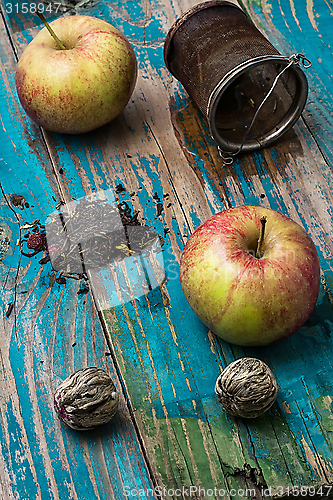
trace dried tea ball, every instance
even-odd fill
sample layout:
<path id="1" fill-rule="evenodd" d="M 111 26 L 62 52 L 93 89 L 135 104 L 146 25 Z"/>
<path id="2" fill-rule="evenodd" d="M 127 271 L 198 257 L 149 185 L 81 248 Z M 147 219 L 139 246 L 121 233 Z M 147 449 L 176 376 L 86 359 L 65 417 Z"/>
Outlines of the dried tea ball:
<path id="1" fill-rule="evenodd" d="M 110 421 L 118 409 L 119 397 L 114 384 L 107 372 L 100 368 L 94 367 L 87 367 L 77 371 L 63 381 L 58 387 L 54 395 L 54 407 L 59 419 L 70 427 L 76 430 L 88 430 Z"/>
<path id="2" fill-rule="evenodd" d="M 234 416 L 245 418 L 255 418 L 262 414 L 272 406 L 276 399 L 278 390 L 277 383 L 273 374 L 267 364 L 260 360 L 255 358 L 244 357 L 229 364 L 223 371 L 217 379 L 215 386 L 215 392 L 225 411 Z"/>

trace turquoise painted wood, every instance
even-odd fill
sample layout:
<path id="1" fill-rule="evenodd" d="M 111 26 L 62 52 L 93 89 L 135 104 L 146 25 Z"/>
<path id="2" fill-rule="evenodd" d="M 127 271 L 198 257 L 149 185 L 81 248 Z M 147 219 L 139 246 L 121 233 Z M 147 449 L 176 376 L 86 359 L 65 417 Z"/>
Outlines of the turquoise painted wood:
<path id="1" fill-rule="evenodd" d="M 126 110 L 113 123 L 87 135 L 67 137 L 40 130 L 28 120 L 18 103 L 14 84 L 15 54 L 19 55 L 36 31 L 34 16 L 10 13 L 5 1 L 2 6 L 1 43 L 1 134 L 4 147 L 0 155 L 1 181 L 1 216 L 13 232 L 12 253 L 0 261 L 2 289 L 1 351 L 2 425 L 0 429 L 0 491 L 4 498 L 74 498 L 81 499 L 138 497 L 187 498 L 285 498 L 302 490 L 302 497 L 328 497 L 333 494 L 332 417 L 332 253 L 332 56 L 330 44 L 331 6 L 328 2 L 244 2 L 243 7 L 283 55 L 302 51 L 313 63 L 306 72 L 310 88 L 309 97 L 302 119 L 278 143 L 262 151 L 237 157 L 232 166 L 224 166 L 203 117 L 166 69 L 163 60 L 163 40 L 176 17 L 196 3 L 191 1 L 111 2 L 104 1 L 86 2 L 74 10 L 63 8 L 62 13 L 84 13 L 106 19 L 124 32 L 135 49 L 139 67 L 138 83 Z M 317 307 L 307 323 L 290 339 L 266 348 L 243 348 L 225 343 L 206 330 L 191 311 L 181 291 L 178 274 L 180 254 L 188 236 L 208 215 L 228 207 L 246 204 L 265 205 L 289 215 L 306 228 L 317 246 L 322 270 L 322 284 Z M 131 300 L 124 300 L 118 285 L 124 279 L 134 285 L 149 266 L 134 259 L 124 259 L 123 267 L 112 266 L 97 274 L 89 272 L 90 291 L 77 294 L 84 281 L 67 279 L 65 286 L 56 282 L 57 275 L 49 263 L 40 265 L 41 254 L 30 259 L 24 256 L 24 223 L 39 219 L 43 225 L 60 201 L 65 203 L 98 192 L 112 193 L 113 203 L 124 203 L 160 236 L 159 285 L 148 291 L 143 279 Z M 52 409 L 52 394 L 58 382 L 77 368 L 93 364 L 108 368 L 121 394 L 121 408 L 113 422 L 97 431 L 78 434 L 60 425 Z M 226 364 L 246 354 L 264 359 L 272 367 L 280 387 L 277 402 L 267 414 L 251 422 L 225 416 L 214 394 L 215 379 Z M 23 209 L 13 206 L 11 194 L 22 194 L 30 205 Z M 15 305 L 9 316 L 10 302 Z"/>
<path id="2" fill-rule="evenodd" d="M 67 279 L 65 285 L 57 283 L 58 274 L 48 265 L 40 265 L 41 253 L 33 258 L 23 256 L 21 251 L 27 252 L 24 225 L 37 220 L 44 224 L 47 215 L 54 210 L 60 198 L 59 189 L 52 173 L 52 167 L 41 131 L 22 116 L 14 90 L 15 57 L 2 19 L 1 28 L 1 142 L 2 146 L 1 163 L 0 225 L 6 223 L 12 231 L 11 249 L 13 253 L 0 260 L 1 304 L 1 358 L 0 497 L 5 500 L 16 499 L 115 499 L 122 498 L 124 489 L 150 489 L 152 483 L 135 425 L 131 420 L 127 405 L 127 397 L 124 393 L 90 292 L 79 293 L 85 286 L 83 280 Z M 60 424 L 53 411 L 53 394 L 60 382 L 74 371 L 85 366 L 101 366 L 109 372 L 120 393 L 120 408 L 112 423 L 89 433 L 78 433 Z M 24 196 L 27 206 L 15 206 L 11 197 L 15 194 Z"/>

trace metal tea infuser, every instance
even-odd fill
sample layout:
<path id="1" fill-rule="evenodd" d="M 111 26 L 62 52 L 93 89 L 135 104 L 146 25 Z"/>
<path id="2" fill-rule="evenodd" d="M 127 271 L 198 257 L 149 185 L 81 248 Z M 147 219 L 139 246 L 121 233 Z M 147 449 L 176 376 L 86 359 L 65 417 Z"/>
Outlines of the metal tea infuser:
<path id="1" fill-rule="evenodd" d="M 211 135 L 225 164 L 232 163 L 234 156 L 241 152 L 247 152 L 263 148 L 280 137 L 293 126 L 303 111 L 307 99 L 308 89 L 307 79 L 300 66 L 307 68 L 311 66 L 310 61 L 302 54 L 297 53 L 289 57 L 283 56 L 259 31 L 241 8 L 231 2 L 223 0 L 214 0 L 198 4 L 186 12 L 176 21 L 167 34 L 164 46 L 164 57 L 167 68 L 176 79 L 180 81 L 192 99 L 207 119 Z"/>

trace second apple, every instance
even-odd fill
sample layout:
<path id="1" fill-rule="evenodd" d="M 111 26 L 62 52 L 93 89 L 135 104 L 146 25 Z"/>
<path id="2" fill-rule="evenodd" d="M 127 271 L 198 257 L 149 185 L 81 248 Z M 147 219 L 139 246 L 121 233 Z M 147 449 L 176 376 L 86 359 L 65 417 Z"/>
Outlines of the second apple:
<path id="1" fill-rule="evenodd" d="M 231 343 L 247 346 L 267 345 L 292 335 L 303 325 L 315 307 L 319 292 L 320 278 L 319 258 L 314 243 L 304 228 L 287 216 L 276 211 L 258 206 L 243 206 L 229 209 L 214 215 L 196 229 L 187 242 L 181 257 L 180 270 L 181 286 L 190 305 L 199 318 L 216 334 Z"/>

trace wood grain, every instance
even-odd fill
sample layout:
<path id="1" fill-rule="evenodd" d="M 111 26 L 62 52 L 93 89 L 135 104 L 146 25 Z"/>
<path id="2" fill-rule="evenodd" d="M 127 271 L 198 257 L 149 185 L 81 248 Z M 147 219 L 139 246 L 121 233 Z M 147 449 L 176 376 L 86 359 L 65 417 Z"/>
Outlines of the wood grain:
<path id="1" fill-rule="evenodd" d="M 126 202 L 133 212 L 160 236 L 165 279 L 158 286 L 123 302 L 120 287 L 122 279 L 129 289 L 148 268 L 141 260 L 129 259 L 100 273 L 89 273 L 94 297 L 77 295 L 79 282 L 69 280 L 65 288 L 57 285 L 50 265 L 39 266 L 36 260 L 22 260 L 19 270 L 30 285 L 22 298 L 17 292 L 15 311 L 16 331 L 12 325 L 1 346 L 5 378 L 17 388 L 4 403 L 1 443 L 4 466 L 1 485 L 20 499 L 33 485 L 36 498 L 70 498 L 84 498 L 86 483 L 90 492 L 88 498 L 122 498 L 127 483 L 146 494 L 149 483 L 165 499 L 186 498 L 186 492 L 193 498 L 259 498 L 266 490 L 272 498 L 280 498 L 294 486 L 321 487 L 326 495 L 332 485 L 332 285 L 332 144 L 331 99 L 332 93 L 328 27 L 331 11 L 326 2 L 315 8 L 281 0 L 275 4 L 246 2 L 244 8 L 282 53 L 303 52 L 306 39 L 306 56 L 313 62 L 308 74 L 310 94 L 302 119 L 278 143 L 262 151 L 237 157 L 231 166 L 223 165 L 204 118 L 166 69 L 163 60 L 163 41 L 174 20 L 195 2 L 98 2 L 85 5 L 83 12 L 111 21 L 128 36 L 136 52 L 140 73 L 132 99 L 120 117 L 100 130 L 81 136 L 67 137 L 37 130 L 22 114 L 14 94 L 13 79 L 15 61 L 3 27 L 2 57 L 5 103 L 3 130 L 7 133 L 5 193 L 20 191 L 36 204 L 32 215 L 42 220 L 53 211 L 58 201 L 68 202 L 99 191 L 112 191 L 116 203 Z M 206 330 L 191 311 L 181 291 L 178 275 L 180 254 L 188 236 L 209 215 L 226 207 L 246 204 L 263 205 L 286 213 L 304 226 L 317 246 L 322 270 L 322 284 L 317 307 L 307 323 L 288 341 L 265 348 L 242 348 L 225 343 Z M 124 408 L 114 426 L 83 438 L 55 424 L 51 409 L 50 388 L 72 370 L 93 362 L 104 366 L 103 352 L 110 347 L 116 364 L 107 366 L 124 392 L 130 413 Z M 250 422 L 225 415 L 214 394 L 214 382 L 225 365 L 242 356 L 255 356 L 265 361 L 272 369 L 280 386 L 277 401 L 267 414 Z M 25 21 L 5 17 L 15 52 L 20 53 L 35 31 L 25 28 Z M 4 283 L 17 281 L 17 264 L 4 272 Z M 13 463 L 16 452 L 29 473 L 24 479 L 20 467 Z M 119 303 L 112 302 L 110 289 L 115 290 Z M 3 203 L 14 227 L 17 220 Z M 17 434 L 16 441 L 8 431 L 12 425 Z M 14 301 L 8 291 L 3 304 Z M 101 296 L 111 298 L 107 310 Z M 27 161 L 31 172 L 19 167 Z M 13 341 L 15 331 L 21 348 Z M 105 329 L 107 346 L 101 336 Z M 35 459 L 36 449 L 43 458 Z M 149 470 L 143 464 L 147 455 Z M 43 415 L 49 426 L 42 426 Z"/>
<path id="2" fill-rule="evenodd" d="M 149 473 L 122 388 L 108 343 L 105 338 L 91 292 L 79 293 L 84 287 L 83 280 L 67 279 L 65 284 L 57 284 L 58 275 L 48 264 L 40 264 L 43 253 L 31 258 L 23 256 L 22 252 L 29 253 L 26 244 L 24 224 L 39 220 L 42 224 L 60 200 L 61 189 L 54 174 L 43 134 L 22 115 L 13 84 L 16 60 L 3 23 L 1 21 L 1 137 L 4 147 L 0 156 L 1 180 L 1 221 L 6 221 L 13 231 L 12 243 L 13 255 L 0 261 L 1 303 L 0 349 L 1 361 L 0 490 L 2 499 L 116 499 L 121 497 L 125 488 L 148 489 L 152 487 Z M 121 396 L 120 408 L 112 423 L 90 432 L 78 433 L 60 424 L 53 409 L 53 394 L 60 382 L 74 371 L 85 366 L 100 366 L 107 370 L 114 381 Z M 16 207 L 12 202 L 12 194 L 23 195 L 28 206 Z"/>

